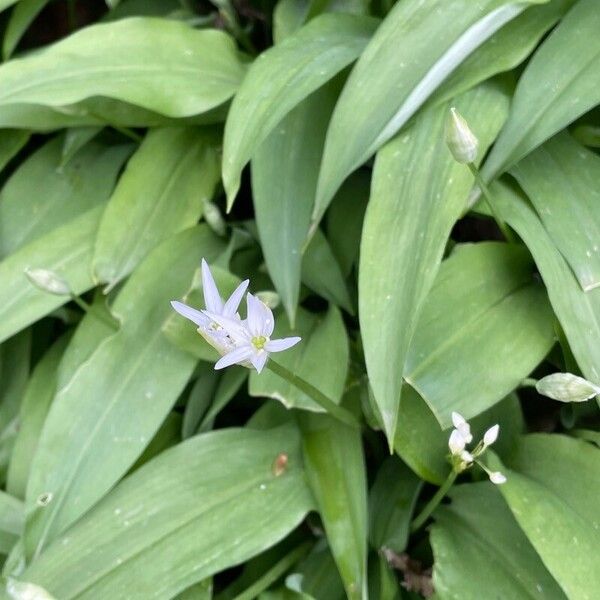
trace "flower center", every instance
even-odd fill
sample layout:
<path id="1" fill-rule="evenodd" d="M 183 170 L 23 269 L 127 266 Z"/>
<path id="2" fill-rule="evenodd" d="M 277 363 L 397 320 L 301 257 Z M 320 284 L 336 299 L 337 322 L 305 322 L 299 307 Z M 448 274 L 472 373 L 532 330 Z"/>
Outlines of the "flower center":
<path id="1" fill-rule="evenodd" d="M 252 338 L 251 342 L 254 347 L 259 350 L 260 350 L 264 349 L 266 342 L 267 344 L 268 339 L 264 336 L 257 336 Z"/>

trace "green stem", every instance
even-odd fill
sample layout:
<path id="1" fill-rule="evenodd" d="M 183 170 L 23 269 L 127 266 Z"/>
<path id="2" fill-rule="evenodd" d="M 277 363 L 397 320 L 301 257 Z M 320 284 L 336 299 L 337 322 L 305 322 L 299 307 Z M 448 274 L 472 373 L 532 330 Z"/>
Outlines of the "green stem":
<path id="1" fill-rule="evenodd" d="M 412 521 L 410 529 L 413 532 L 417 531 L 427 520 L 445 496 L 453 484 L 457 476 L 456 472 L 452 470 L 447 479 L 425 506 L 418 516 Z"/>
<path id="2" fill-rule="evenodd" d="M 109 320 L 104 314 L 98 311 L 79 296 L 71 292 L 71 299 L 86 313 L 91 315 L 95 318 L 116 331 L 119 329 L 117 325 L 114 321 Z"/>
<path id="3" fill-rule="evenodd" d="M 519 385 L 520 388 L 531 387 L 535 387 L 538 381 L 537 379 L 533 378 L 524 378 Z"/>
<path id="4" fill-rule="evenodd" d="M 305 380 L 290 371 L 282 365 L 270 359 L 267 363 L 267 368 L 290 383 L 309 396 L 332 416 L 346 424 L 353 427 L 359 427 L 360 425 L 356 418 L 348 411 L 335 403 L 314 386 Z"/>
<path id="5" fill-rule="evenodd" d="M 475 179 L 476 182 L 482 193 L 494 219 L 508 243 L 513 243 L 516 241 L 514 236 L 504 221 L 501 219 L 494 206 L 494 201 L 490 191 L 474 163 L 468 163 L 467 165 Z"/>
<path id="6" fill-rule="evenodd" d="M 305 542 L 294 549 L 281 559 L 271 568 L 245 590 L 241 593 L 235 596 L 234 600 L 252 600 L 255 598 L 283 575 L 295 564 L 308 553 L 313 544 L 310 542 Z"/>

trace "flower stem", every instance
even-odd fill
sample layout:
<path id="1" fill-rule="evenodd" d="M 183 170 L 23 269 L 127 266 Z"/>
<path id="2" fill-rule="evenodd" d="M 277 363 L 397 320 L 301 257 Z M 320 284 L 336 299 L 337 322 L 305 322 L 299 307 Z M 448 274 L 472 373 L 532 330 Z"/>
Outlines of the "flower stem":
<path id="1" fill-rule="evenodd" d="M 287 368 L 271 359 L 267 363 L 267 368 L 293 385 L 298 389 L 306 394 L 328 413 L 339 420 L 348 425 L 354 427 L 360 427 L 359 423 L 352 413 L 339 406 L 310 383 L 288 370 Z"/>
<path id="2" fill-rule="evenodd" d="M 414 532 L 420 528 L 427 520 L 445 496 L 453 484 L 457 476 L 456 471 L 452 470 L 445 481 L 419 514 L 412 522 L 410 528 L 411 532 Z"/>
<path id="3" fill-rule="evenodd" d="M 501 219 L 494 206 L 494 201 L 490 191 L 474 163 L 466 163 L 475 179 L 476 182 L 482 193 L 494 219 L 508 243 L 513 243 L 516 241 L 514 236 L 504 221 Z"/>
<path id="4" fill-rule="evenodd" d="M 525 378 L 520 382 L 519 386 L 520 388 L 529 387 L 535 387 L 538 381 L 537 379 L 533 378 Z"/>
<path id="5" fill-rule="evenodd" d="M 71 293 L 70 297 L 85 313 L 90 314 L 95 318 L 111 328 L 116 331 L 119 329 L 117 325 L 114 321 L 110 320 L 102 313 L 98 311 L 79 296 L 73 293 Z"/>

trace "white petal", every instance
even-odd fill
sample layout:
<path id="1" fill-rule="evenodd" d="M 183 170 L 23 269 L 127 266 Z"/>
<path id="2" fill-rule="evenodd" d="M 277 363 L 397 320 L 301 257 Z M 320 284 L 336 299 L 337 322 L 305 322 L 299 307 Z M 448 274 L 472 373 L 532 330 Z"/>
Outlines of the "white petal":
<path id="1" fill-rule="evenodd" d="M 451 417 L 454 427 L 458 429 L 465 424 L 466 424 L 466 421 L 463 416 L 458 413 L 453 411 L 451 414 Z"/>
<path id="2" fill-rule="evenodd" d="M 497 485 L 501 485 L 507 481 L 506 477 L 500 472 L 491 472 L 493 473 L 489 473 L 489 478 L 491 482 Z"/>
<path id="3" fill-rule="evenodd" d="M 247 314 L 248 327 L 254 336 L 259 336 L 270 337 L 274 328 L 274 319 L 272 311 L 262 302 L 252 294 L 248 293 L 247 296 L 247 305 L 248 309 Z"/>
<path id="4" fill-rule="evenodd" d="M 253 349 L 249 346 L 242 346 L 230 352 L 221 358 L 214 366 L 215 370 L 217 370 L 236 364 L 245 362 L 253 356 Z"/>
<path id="5" fill-rule="evenodd" d="M 228 317 L 212 312 L 204 310 L 203 312 L 208 318 L 224 328 L 227 333 L 238 343 L 246 343 L 251 339 L 251 334 L 246 327 L 244 322 L 237 319 Z"/>
<path id="6" fill-rule="evenodd" d="M 265 365 L 268 358 L 268 352 L 262 351 L 254 354 L 250 358 L 251 363 L 259 374 L 260 374 Z"/>
<path id="7" fill-rule="evenodd" d="M 286 350 L 292 347 L 302 340 L 300 337 L 288 337 L 283 339 L 272 340 L 268 341 L 265 345 L 265 349 L 269 352 L 278 352 Z"/>
<path id="8" fill-rule="evenodd" d="M 448 445 L 450 450 L 453 455 L 458 455 L 465 449 L 466 442 L 459 430 L 455 429 L 451 433 L 449 439 Z"/>
<path id="9" fill-rule="evenodd" d="M 247 288 L 249 284 L 249 280 L 245 280 L 237 287 L 226 302 L 223 308 L 222 313 L 224 316 L 231 317 L 235 316 L 238 310 L 239 305 Z"/>
<path id="10" fill-rule="evenodd" d="M 461 459 L 465 462 L 468 463 L 472 463 L 474 459 L 474 458 L 471 453 L 466 450 L 463 450 L 460 454 Z"/>
<path id="11" fill-rule="evenodd" d="M 499 425 L 497 424 L 490 428 L 485 432 L 483 440 L 486 447 L 491 445 L 497 440 L 499 432 Z"/>
<path id="12" fill-rule="evenodd" d="M 209 318 L 200 311 L 193 308 L 183 303 L 176 301 L 171 301 L 171 305 L 173 309 L 181 315 L 193 322 L 200 327 L 205 326 L 209 323 Z"/>
<path id="13" fill-rule="evenodd" d="M 202 274 L 203 290 L 206 309 L 212 312 L 221 313 L 223 310 L 223 303 L 209 267 L 204 258 L 202 260 Z"/>

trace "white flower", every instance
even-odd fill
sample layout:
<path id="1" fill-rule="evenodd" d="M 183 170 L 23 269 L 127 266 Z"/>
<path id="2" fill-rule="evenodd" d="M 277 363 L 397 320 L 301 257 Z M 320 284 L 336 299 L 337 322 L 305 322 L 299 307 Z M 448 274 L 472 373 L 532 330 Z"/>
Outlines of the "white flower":
<path id="1" fill-rule="evenodd" d="M 505 476 L 501 473 L 501 472 L 498 471 L 494 472 L 489 472 L 489 478 L 491 482 L 497 485 L 499 485 L 504 484 L 507 480 Z"/>
<path id="2" fill-rule="evenodd" d="M 270 338 L 274 328 L 274 320 L 272 311 L 252 294 L 247 293 L 247 319 L 243 321 L 238 320 L 206 310 L 202 312 L 222 327 L 233 342 L 235 347 L 222 357 L 215 365 L 215 369 L 221 369 L 234 364 L 241 364 L 245 366 L 249 361 L 259 374 L 265 365 L 270 353 L 283 351 L 289 349 L 300 341 L 301 337 L 291 337 L 274 340 Z"/>
<path id="3" fill-rule="evenodd" d="M 446 127 L 446 142 L 455 160 L 460 163 L 473 163 L 477 157 L 479 142 L 476 136 L 474 135 L 465 119 L 459 114 L 455 107 L 451 107 Z"/>
<path id="4" fill-rule="evenodd" d="M 61 296 L 71 294 L 71 290 L 67 282 L 60 276 L 56 273 L 50 270 L 38 268 L 34 269 L 26 268 L 24 273 L 31 283 L 39 289 L 48 293 Z"/>
<path id="5" fill-rule="evenodd" d="M 249 280 L 243 281 L 235 290 L 225 303 L 221 297 L 207 262 L 202 258 L 202 273 L 203 291 L 206 309 L 213 314 L 240 321 L 237 312 L 239 305 L 248 286 Z M 177 312 L 197 325 L 198 331 L 210 345 L 223 355 L 235 348 L 233 341 L 223 327 L 200 311 L 178 301 L 172 301 L 171 305 Z"/>
<path id="6" fill-rule="evenodd" d="M 47 592 L 44 588 L 32 583 L 19 581 L 12 578 L 8 578 L 6 586 L 6 590 L 10 597 L 15 600 L 55 600 L 53 596 Z"/>
<path id="7" fill-rule="evenodd" d="M 452 421 L 455 427 L 463 437 L 466 443 L 470 443 L 472 441 L 473 437 L 470 430 L 470 426 L 468 422 L 460 414 L 456 412 L 452 412 Z"/>
<path id="8" fill-rule="evenodd" d="M 590 382 L 583 378 L 570 373 L 554 373 L 539 380 L 536 384 L 536 389 L 539 393 L 552 399 L 564 402 L 582 402 L 592 398 L 600 393 L 600 387 Z"/>
<path id="9" fill-rule="evenodd" d="M 460 455 L 464 449 L 466 444 L 466 440 L 458 430 L 455 429 L 451 432 L 448 443 L 450 451 L 452 455 Z"/>
<path id="10" fill-rule="evenodd" d="M 487 430 L 484 435 L 483 440 L 483 449 L 493 444 L 497 440 L 499 433 L 499 425 L 497 424 Z"/>
<path id="11" fill-rule="evenodd" d="M 469 452 L 466 450 L 464 450 L 460 452 L 460 456 L 464 463 L 470 464 L 473 463 L 474 459 L 473 455 Z"/>

